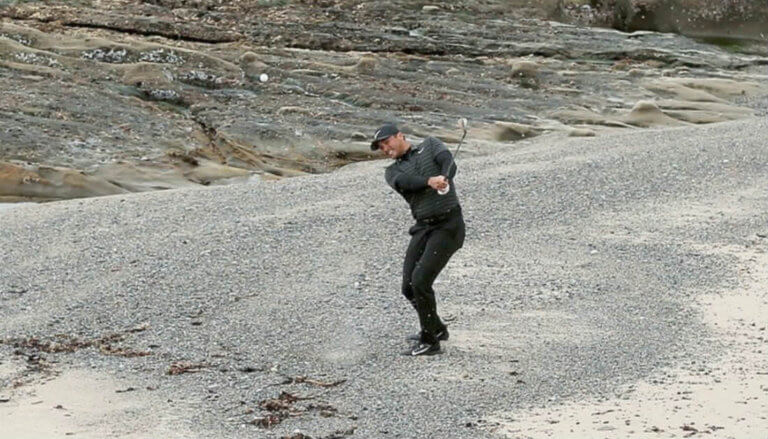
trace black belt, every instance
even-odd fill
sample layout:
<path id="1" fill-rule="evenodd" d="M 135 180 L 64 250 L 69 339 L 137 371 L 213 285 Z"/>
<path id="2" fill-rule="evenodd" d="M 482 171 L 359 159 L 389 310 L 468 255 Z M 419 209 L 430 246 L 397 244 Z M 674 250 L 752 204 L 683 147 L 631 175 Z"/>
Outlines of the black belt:
<path id="1" fill-rule="evenodd" d="M 460 210 L 460 207 L 457 206 L 443 213 L 424 218 L 419 221 L 429 225 L 435 224 L 444 221 L 456 212 Z"/>

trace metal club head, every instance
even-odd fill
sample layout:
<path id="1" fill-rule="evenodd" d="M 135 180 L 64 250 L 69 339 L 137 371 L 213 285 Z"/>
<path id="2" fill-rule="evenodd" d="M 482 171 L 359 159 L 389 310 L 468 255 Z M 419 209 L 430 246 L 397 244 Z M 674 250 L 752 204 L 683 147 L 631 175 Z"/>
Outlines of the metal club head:
<path id="1" fill-rule="evenodd" d="M 468 127 L 468 123 L 467 119 L 463 117 L 458 120 L 458 125 L 462 130 L 466 132 Z"/>

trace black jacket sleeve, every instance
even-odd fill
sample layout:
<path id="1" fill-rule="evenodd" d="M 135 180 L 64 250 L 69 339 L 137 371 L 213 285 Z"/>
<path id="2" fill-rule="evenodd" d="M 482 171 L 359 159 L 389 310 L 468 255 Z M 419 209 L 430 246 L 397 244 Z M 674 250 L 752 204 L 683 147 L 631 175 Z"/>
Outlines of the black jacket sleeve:
<path id="1" fill-rule="evenodd" d="M 455 176 L 457 169 L 453 160 L 452 154 L 449 150 L 445 149 L 436 155 L 435 160 L 441 169 L 441 175 L 446 176 L 450 181 Z"/>
<path id="2" fill-rule="evenodd" d="M 427 183 L 428 177 L 409 175 L 392 168 L 387 168 L 385 176 L 387 183 L 398 192 L 403 193 L 414 192 L 423 190 L 429 187 Z"/>
<path id="3" fill-rule="evenodd" d="M 434 137 L 428 137 L 427 140 L 429 143 L 433 159 L 440 169 L 440 175 L 442 175 L 449 179 L 453 179 L 457 171 L 457 168 L 453 160 L 453 156 L 445 144 L 440 140 Z"/>

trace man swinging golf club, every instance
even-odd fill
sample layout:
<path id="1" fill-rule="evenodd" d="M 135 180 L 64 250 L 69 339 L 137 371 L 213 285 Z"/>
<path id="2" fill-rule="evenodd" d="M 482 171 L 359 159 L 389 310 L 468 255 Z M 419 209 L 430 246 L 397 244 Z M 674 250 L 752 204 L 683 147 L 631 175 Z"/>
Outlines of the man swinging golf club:
<path id="1" fill-rule="evenodd" d="M 371 146 L 371 150 L 379 150 L 396 161 L 386 168 L 385 177 L 387 183 L 407 201 L 416 222 L 409 230 L 411 237 L 405 257 L 403 269 L 402 293 L 417 311 L 421 332 L 408 338 L 418 341 L 405 355 L 432 355 L 440 352 L 440 341 L 448 340 L 448 329 L 438 315 L 433 283 L 452 255 L 463 246 L 465 235 L 465 226 L 453 179 L 457 170 L 453 157 L 442 141 L 430 136 L 416 147 L 406 140 L 404 134 L 393 124 L 385 124 L 376 131 Z M 460 124 L 466 136 L 466 119 L 461 119 Z"/>

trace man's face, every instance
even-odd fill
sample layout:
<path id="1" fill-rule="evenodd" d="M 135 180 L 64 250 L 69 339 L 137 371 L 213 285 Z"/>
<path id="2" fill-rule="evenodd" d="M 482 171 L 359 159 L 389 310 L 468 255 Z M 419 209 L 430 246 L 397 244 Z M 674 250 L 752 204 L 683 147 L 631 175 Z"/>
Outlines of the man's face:
<path id="1" fill-rule="evenodd" d="M 403 155 L 407 151 L 409 144 L 405 140 L 403 133 L 399 132 L 399 133 L 379 142 L 379 149 L 389 157 L 395 159 Z"/>

